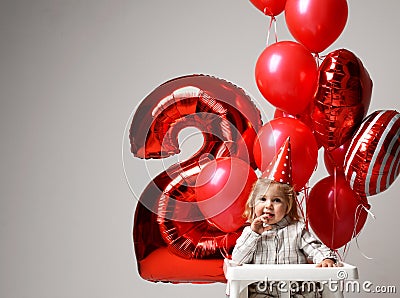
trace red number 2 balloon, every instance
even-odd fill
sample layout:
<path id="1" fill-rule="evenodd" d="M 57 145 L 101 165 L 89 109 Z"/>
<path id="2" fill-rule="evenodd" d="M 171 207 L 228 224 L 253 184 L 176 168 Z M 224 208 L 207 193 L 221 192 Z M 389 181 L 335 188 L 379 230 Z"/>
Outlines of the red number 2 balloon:
<path id="1" fill-rule="evenodd" d="M 162 159 L 180 152 L 177 136 L 184 127 L 196 127 L 201 131 L 204 141 L 202 147 L 189 159 L 173 165 L 153 179 L 142 193 L 135 211 L 133 235 L 136 256 L 140 275 L 146 279 L 154 281 L 189 282 L 210 282 L 223 280 L 221 263 L 223 256 L 231 250 L 242 229 L 235 231 L 223 231 L 203 214 L 196 197 L 196 179 L 206 161 L 222 158 L 239 158 L 246 161 L 246 165 L 252 162 L 251 154 L 255 136 L 262 123 L 260 113 L 244 90 L 224 80 L 204 75 L 192 75 L 174 79 L 162 84 L 146 97 L 137 108 L 131 123 L 130 132 L 131 152 L 137 157 Z M 177 273 L 171 275 L 170 267 Z M 178 272 L 177 268 L 185 268 Z"/>

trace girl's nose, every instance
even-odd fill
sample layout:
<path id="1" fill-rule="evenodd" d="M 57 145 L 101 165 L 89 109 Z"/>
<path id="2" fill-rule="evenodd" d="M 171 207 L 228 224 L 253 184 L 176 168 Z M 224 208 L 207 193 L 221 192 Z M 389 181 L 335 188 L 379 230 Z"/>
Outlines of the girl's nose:
<path id="1" fill-rule="evenodd" d="M 267 209 L 271 209 L 271 205 L 272 206 L 270 202 L 271 201 L 266 201 L 264 205 L 264 211 L 269 210 Z"/>

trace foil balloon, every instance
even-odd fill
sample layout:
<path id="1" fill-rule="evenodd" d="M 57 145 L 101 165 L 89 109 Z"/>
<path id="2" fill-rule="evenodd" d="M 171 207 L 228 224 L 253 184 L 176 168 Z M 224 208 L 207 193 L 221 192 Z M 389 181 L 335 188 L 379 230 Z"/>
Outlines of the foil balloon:
<path id="1" fill-rule="evenodd" d="M 360 60 L 351 52 L 345 49 L 341 49 L 329 53 L 323 61 L 319 69 L 319 75 L 318 90 L 314 100 L 314 109 L 312 113 L 312 117 L 314 124 L 314 133 L 319 143 L 323 145 L 325 149 L 332 150 L 340 146 L 350 139 L 355 131 L 361 123 L 367 113 L 371 99 L 372 89 L 372 82 L 367 71 Z"/>
<path id="2" fill-rule="evenodd" d="M 334 175 L 335 171 L 343 174 L 344 172 L 344 168 L 343 168 L 345 156 L 350 145 L 351 140 L 347 141 L 347 142 L 335 149 L 330 151 L 326 150 L 324 150 L 324 163 L 327 170 L 330 175 Z"/>
<path id="3" fill-rule="evenodd" d="M 159 86 L 144 99 L 135 111 L 130 128 L 130 137 L 131 151 L 135 157 L 161 159 L 179 153 L 178 133 L 187 126 L 198 127 L 204 138 L 202 147 L 189 159 L 172 165 L 153 179 L 141 195 L 136 211 L 133 232 L 134 242 L 139 271 L 142 277 L 150 280 L 169 281 L 177 281 L 176 279 L 159 273 L 161 266 L 151 267 L 156 263 L 155 256 L 170 255 L 175 259 L 197 260 L 192 265 L 198 267 L 199 261 L 218 260 L 210 265 L 210 270 L 204 269 L 200 276 L 194 276 L 195 269 L 191 266 L 186 269 L 186 275 L 179 282 L 212 282 L 221 280 L 222 259 L 229 255 L 241 230 L 229 232 L 222 231 L 208 221 L 207 215 L 202 214 L 196 199 L 196 179 L 204 165 L 213 159 L 235 157 L 246 163 L 251 163 L 252 153 L 246 148 L 246 144 L 252 143 L 251 136 L 255 136 L 262 123 L 260 113 L 244 90 L 224 80 L 204 75 L 191 75 L 173 79 Z M 168 253 L 159 254 L 158 249 L 167 249 Z M 169 267 L 172 259 L 162 261 Z M 185 260 L 181 264 L 189 264 Z"/>
<path id="4" fill-rule="evenodd" d="M 352 189 L 361 195 L 370 196 L 380 193 L 388 189 L 399 175 L 400 159 L 400 116 L 399 112 L 392 110 L 376 111 L 369 115 L 363 122 L 354 136 L 345 156 L 344 167 L 346 178 L 349 182 Z"/>
<path id="5" fill-rule="evenodd" d="M 171 282 L 175 283 L 184 282 L 200 282 L 204 283 L 215 282 L 224 282 L 225 279 L 222 268 L 221 251 L 228 256 L 235 244 L 236 240 L 240 235 L 240 232 L 232 233 L 222 233 L 203 221 L 188 223 L 183 222 L 176 224 L 176 228 L 175 232 L 193 236 L 198 248 L 198 252 L 207 250 L 207 257 L 203 257 L 185 258 L 175 253 L 166 243 L 161 234 L 157 218 L 157 214 L 151 211 L 148 207 L 153 204 L 156 210 L 158 203 L 158 198 L 160 194 L 160 187 L 166 186 L 168 179 L 164 174 L 157 177 L 150 183 L 144 191 L 138 203 L 135 211 L 134 222 L 133 236 L 136 260 L 139 273 L 142 278 L 154 282 Z M 190 230 L 196 230 L 191 233 Z"/>
<path id="6" fill-rule="evenodd" d="M 261 11 L 265 14 L 272 17 L 275 16 L 279 15 L 284 9 L 285 8 L 286 0 L 250 0 L 251 3 Z"/>
<path id="7" fill-rule="evenodd" d="M 320 53 L 333 43 L 340 35 L 346 25 L 348 14 L 348 8 L 346 0 L 287 0 L 285 10 L 285 17 L 288 28 L 294 38 L 308 48 L 312 53 Z"/>
<path id="8" fill-rule="evenodd" d="M 365 197 L 361 197 L 351 189 L 343 174 L 340 175 L 327 177 L 317 182 L 310 192 L 307 202 L 307 215 L 311 228 L 323 243 L 332 249 L 337 249 L 343 246 L 347 243 L 360 232 L 366 221 L 369 207 L 368 203 Z"/>

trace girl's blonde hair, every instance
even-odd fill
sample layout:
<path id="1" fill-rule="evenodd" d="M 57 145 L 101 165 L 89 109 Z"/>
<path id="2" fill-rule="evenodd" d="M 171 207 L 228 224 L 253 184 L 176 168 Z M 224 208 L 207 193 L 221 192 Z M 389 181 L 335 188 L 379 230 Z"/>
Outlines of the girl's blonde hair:
<path id="1" fill-rule="evenodd" d="M 301 217 L 300 216 L 298 210 L 298 204 L 296 199 L 297 195 L 293 187 L 287 184 L 280 183 L 266 178 L 259 178 L 253 185 L 252 189 L 248 198 L 243 216 L 251 222 L 254 220 L 255 216 L 254 207 L 255 207 L 256 199 L 260 193 L 265 193 L 271 185 L 278 185 L 279 189 L 284 195 L 284 197 L 288 206 L 287 215 L 294 221 L 299 221 Z"/>

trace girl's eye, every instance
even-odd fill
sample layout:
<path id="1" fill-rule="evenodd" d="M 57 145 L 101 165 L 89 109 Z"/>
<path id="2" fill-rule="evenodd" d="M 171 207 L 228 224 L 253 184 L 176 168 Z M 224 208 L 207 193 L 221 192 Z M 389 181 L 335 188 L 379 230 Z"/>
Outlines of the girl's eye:
<path id="1" fill-rule="evenodd" d="M 281 199 L 279 198 L 275 198 L 271 201 L 278 203 L 282 202 L 281 201 Z"/>
<path id="2" fill-rule="evenodd" d="M 267 199 L 265 197 L 261 197 L 260 199 L 259 197 L 259 200 L 265 202 Z"/>

